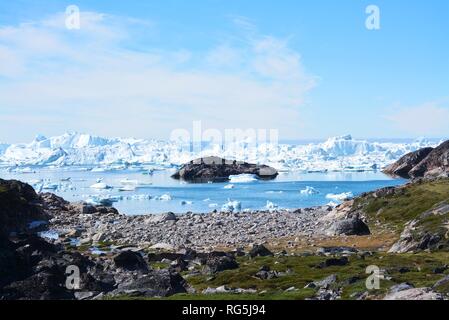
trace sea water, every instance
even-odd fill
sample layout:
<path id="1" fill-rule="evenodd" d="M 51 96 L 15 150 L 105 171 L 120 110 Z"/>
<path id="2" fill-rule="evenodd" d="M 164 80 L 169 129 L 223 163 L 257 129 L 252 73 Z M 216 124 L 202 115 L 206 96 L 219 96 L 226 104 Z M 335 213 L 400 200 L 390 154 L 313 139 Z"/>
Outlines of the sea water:
<path id="1" fill-rule="evenodd" d="M 94 201 L 100 199 L 109 199 L 112 205 L 122 213 L 133 215 L 152 213 L 172 212 L 181 214 L 186 212 L 205 213 L 221 209 L 229 203 L 240 203 L 240 210 L 261 210 L 277 208 L 292 209 L 337 203 L 347 196 L 354 196 L 383 187 L 404 184 L 404 180 L 390 178 L 380 172 L 347 172 L 307 173 L 297 172 L 281 173 L 275 180 L 267 181 L 248 179 L 236 179 L 240 182 L 208 183 L 199 184 L 182 182 L 171 178 L 176 169 L 168 169 L 156 171 L 151 174 L 137 170 L 100 171 L 94 172 L 84 168 L 33 168 L 25 173 L 17 173 L 0 170 L 0 177 L 4 179 L 17 179 L 31 184 L 40 192 L 52 192 L 69 201 Z M 98 183 L 111 187 L 107 189 L 97 189 L 90 187 Z"/>

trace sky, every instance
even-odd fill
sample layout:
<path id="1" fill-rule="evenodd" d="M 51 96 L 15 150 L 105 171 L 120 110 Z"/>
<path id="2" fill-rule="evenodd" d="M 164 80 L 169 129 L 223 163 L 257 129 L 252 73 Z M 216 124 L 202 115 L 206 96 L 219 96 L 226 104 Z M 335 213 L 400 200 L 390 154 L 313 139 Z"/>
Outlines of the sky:
<path id="1" fill-rule="evenodd" d="M 396 0 L 281 0 L 165 0 L 91 1 L 21 0 L 0 2 L 0 141 L 12 143 L 31 141 L 36 134 L 59 135 L 68 131 L 85 132 L 102 136 L 168 139 L 174 129 L 192 130 L 194 121 L 201 121 L 202 129 L 277 129 L 281 140 L 320 139 L 347 134 L 360 138 L 412 138 L 417 137 L 444 138 L 449 136 L 449 0 L 414 1 Z M 74 4 L 80 11 L 80 29 L 67 28 L 66 7 Z M 379 8 L 379 29 L 369 29 L 366 24 L 373 16 L 365 11 L 370 4 Z"/>

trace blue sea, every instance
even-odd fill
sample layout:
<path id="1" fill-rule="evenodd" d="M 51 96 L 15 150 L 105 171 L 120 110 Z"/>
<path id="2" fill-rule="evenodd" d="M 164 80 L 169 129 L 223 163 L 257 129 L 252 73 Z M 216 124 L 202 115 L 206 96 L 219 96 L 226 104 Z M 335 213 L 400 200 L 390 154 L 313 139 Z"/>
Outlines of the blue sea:
<path id="1" fill-rule="evenodd" d="M 267 181 L 254 181 L 243 183 L 232 183 L 233 188 L 228 189 L 230 183 L 213 183 L 195 184 L 182 182 L 169 177 L 174 173 L 174 169 L 155 171 L 152 175 L 144 174 L 140 171 L 128 170 L 97 172 L 87 171 L 80 168 L 51 169 L 45 168 L 35 168 L 32 173 L 16 173 L 0 171 L 0 177 L 4 179 L 17 179 L 22 181 L 34 183 L 42 178 L 44 184 L 51 187 L 42 191 L 55 193 L 70 201 L 87 201 L 100 198 L 113 199 L 113 206 L 123 213 L 130 215 L 170 212 L 182 214 L 187 212 L 206 213 L 215 209 L 220 210 L 229 200 L 241 202 L 241 210 L 253 210 L 266 209 L 267 203 L 278 208 L 293 209 L 322 205 L 332 202 L 338 202 L 339 195 L 344 194 L 356 195 L 383 187 L 403 184 L 406 180 L 398 179 L 393 179 L 380 172 L 342 172 L 320 173 L 281 173 L 275 180 Z M 123 180 L 138 182 L 137 188 L 132 191 L 118 191 L 123 185 Z M 112 188 L 104 190 L 97 190 L 90 187 L 99 181 Z M 300 190 L 314 190 L 308 193 Z M 171 200 L 155 200 L 159 198 Z"/>

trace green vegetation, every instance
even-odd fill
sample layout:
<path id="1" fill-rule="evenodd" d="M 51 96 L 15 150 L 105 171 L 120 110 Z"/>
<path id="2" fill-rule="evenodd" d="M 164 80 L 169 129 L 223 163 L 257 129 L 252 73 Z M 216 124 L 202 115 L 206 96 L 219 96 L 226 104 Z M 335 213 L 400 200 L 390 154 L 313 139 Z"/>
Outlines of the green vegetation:
<path id="1" fill-rule="evenodd" d="M 441 252 L 439 253 L 400 254 L 374 253 L 365 255 L 357 254 L 350 257 L 347 266 L 336 266 L 320 269 L 315 266 L 329 257 L 313 255 L 297 256 L 263 257 L 252 259 L 245 257 L 237 258 L 240 266 L 238 269 L 220 272 L 213 277 L 209 275 L 199 275 L 186 278 L 189 284 L 196 289 L 197 294 L 179 294 L 166 298 L 170 300 L 243 300 L 248 299 L 265 300 L 299 300 L 311 298 L 316 294 L 316 289 L 304 288 L 308 283 L 321 280 L 332 274 L 336 275 L 337 281 L 330 288 L 342 288 L 342 299 L 355 299 L 354 294 L 368 291 L 372 299 L 380 298 L 388 292 L 392 285 L 407 282 L 417 287 L 431 287 L 440 279 L 449 274 L 449 269 L 440 274 L 434 273 L 434 269 L 443 267 L 449 260 L 449 253 Z M 371 265 L 375 265 L 385 272 L 386 279 L 381 281 L 379 290 L 367 290 L 365 284 L 367 277 L 366 268 Z M 238 294 L 222 293 L 204 295 L 200 293 L 208 287 L 215 288 L 224 285 L 231 288 L 254 289 L 258 292 L 253 294 L 247 293 Z M 273 270 L 284 272 L 290 269 L 290 273 L 273 279 L 265 280 L 260 279 L 254 276 L 262 266 L 268 266 Z M 435 289 L 442 293 L 449 293 L 449 284 L 445 284 Z M 143 299 L 138 297 L 119 296 L 113 299 Z M 286 288 L 296 287 L 295 291 L 285 292 Z"/>
<path id="2" fill-rule="evenodd" d="M 401 232 L 407 222 L 419 217 L 421 214 L 442 202 L 449 200 L 449 179 L 442 179 L 433 181 L 416 183 L 410 184 L 392 194 L 380 197 L 366 196 L 355 199 L 354 208 L 361 208 L 366 215 L 370 226 L 376 226 L 386 227 L 396 232 Z M 441 221 L 438 217 L 428 218 L 427 222 L 431 225 L 442 225 Z"/>

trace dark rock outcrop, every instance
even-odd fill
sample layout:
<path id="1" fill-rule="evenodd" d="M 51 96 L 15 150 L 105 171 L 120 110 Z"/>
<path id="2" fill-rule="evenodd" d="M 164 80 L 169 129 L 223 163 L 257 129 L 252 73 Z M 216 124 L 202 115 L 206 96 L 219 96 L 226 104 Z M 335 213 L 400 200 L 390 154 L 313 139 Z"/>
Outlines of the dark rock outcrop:
<path id="1" fill-rule="evenodd" d="M 424 148 L 407 154 L 402 157 L 394 163 L 386 167 L 383 172 L 390 175 L 405 178 L 410 178 L 409 172 L 416 166 L 425 158 L 426 158 L 433 149 L 429 147 L 428 148 Z"/>
<path id="2" fill-rule="evenodd" d="M 187 286 L 186 282 L 182 277 L 182 276 L 168 269 L 164 269 L 160 270 L 154 270 L 149 273 L 130 280 L 119 285 L 117 289 L 110 294 L 114 296 L 124 294 L 134 296 L 157 297 L 166 297 L 174 294 L 187 292 L 186 286 Z"/>
<path id="3" fill-rule="evenodd" d="M 437 177 L 441 176 L 448 177 L 449 175 L 449 140 L 448 140 L 437 147 L 430 152 L 426 158 L 425 158 L 409 172 L 410 176 L 415 178 L 418 177 Z"/>
<path id="4" fill-rule="evenodd" d="M 217 157 L 208 157 L 194 160 L 189 163 L 182 166 L 172 177 L 178 179 L 195 182 L 218 181 L 223 181 L 229 179 L 229 176 L 243 174 L 253 174 L 262 179 L 272 179 L 276 178 L 278 174 L 277 170 L 271 167 L 264 165 L 251 164 L 244 162 L 227 160 Z"/>
<path id="5" fill-rule="evenodd" d="M 28 232 L 30 222 L 41 220 L 43 221 L 48 220 L 48 216 L 44 213 L 38 196 L 30 185 L 14 180 L 6 180 L 0 179 L 0 237 L 8 237 L 11 232 Z"/>
<path id="6" fill-rule="evenodd" d="M 449 177 L 449 140 L 434 148 L 424 148 L 414 152 L 407 154 L 397 161 L 384 169 L 383 172 L 387 174 L 404 178 L 418 178 L 422 177 L 426 178 L 445 177 Z"/>

